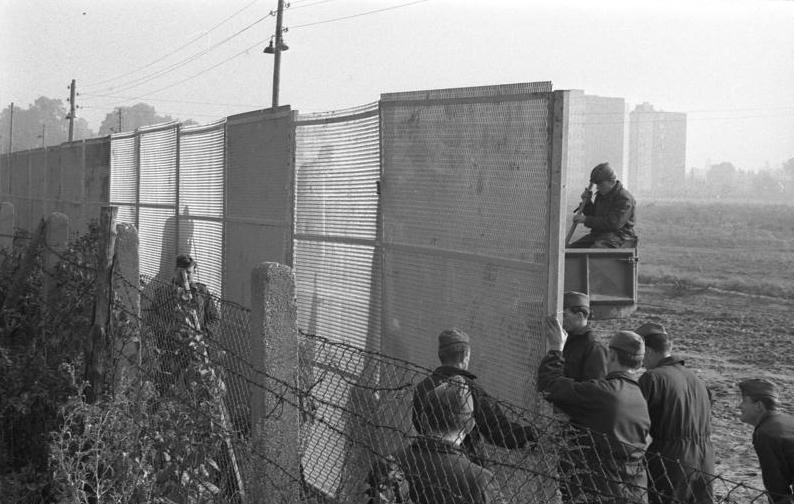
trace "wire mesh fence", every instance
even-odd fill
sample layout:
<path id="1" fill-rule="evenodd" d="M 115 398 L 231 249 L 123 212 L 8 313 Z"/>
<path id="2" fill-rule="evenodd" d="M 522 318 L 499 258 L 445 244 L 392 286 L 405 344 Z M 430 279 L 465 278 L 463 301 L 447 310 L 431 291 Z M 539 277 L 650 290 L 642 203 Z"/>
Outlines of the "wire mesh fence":
<path id="1" fill-rule="evenodd" d="M 215 297 L 204 288 L 186 288 L 170 279 L 154 278 L 128 279 L 115 272 L 114 282 L 137 290 L 141 299 L 140 312 L 114 297 L 110 337 L 139 341 L 139 358 L 130 364 L 130 376 L 113 377 L 117 394 L 91 406 L 77 400 L 64 410 L 63 425 L 53 435 L 55 473 L 82 483 L 71 487 L 85 492 L 86 477 L 78 478 L 74 474 L 91 474 L 89 490 L 129 495 L 129 502 L 259 502 L 265 494 L 273 502 L 397 503 L 464 502 L 542 503 L 573 502 L 644 502 L 655 495 L 660 502 L 681 502 L 654 483 L 634 487 L 621 476 L 628 470 L 646 471 L 646 460 L 658 457 L 582 427 L 572 426 L 566 419 L 490 398 L 474 380 L 459 375 L 441 376 L 415 364 L 301 331 L 296 337 L 297 366 L 293 379 L 282 379 L 253 353 L 250 309 Z M 738 504 L 767 501 L 765 492 L 717 476 L 702 474 L 711 490 L 706 502 Z M 49 249 L 61 258 L 63 274 L 95 274 L 94 266 L 71 255 Z M 292 424 L 298 431 L 296 440 L 276 437 L 268 428 L 275 422 Z M 65 327 L 69 312 L 50 310 L 48 325 Z M 664 468 L 694 474 L 698 470 L 666 458 Z M 259 396 L 268 407 L 256 418 L 252 405 Z M 105 470 L 88 472 L 88 462 L 101 462 Z M 481 421 L 483 408 L 491 412 Z"/>

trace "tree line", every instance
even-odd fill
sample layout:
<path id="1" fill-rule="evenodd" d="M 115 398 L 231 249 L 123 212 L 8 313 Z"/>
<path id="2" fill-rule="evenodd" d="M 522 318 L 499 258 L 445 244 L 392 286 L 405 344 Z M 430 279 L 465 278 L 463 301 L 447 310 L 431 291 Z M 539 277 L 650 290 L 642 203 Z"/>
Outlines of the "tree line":
<path id="1" fill-rule="evenodd" d="M 12 108 L 10 104 L 0 112 L 0 153 L 8 152 L 10 147 L 12 151 L 17 151 L 58 145 L 68 140 L 69 119 L 67 107 L 62 100 L 41 96 L 26 108 L 18 106 L 13 107 L 13 131 L 11 131 Z M 77 140 L 103 136 L 124 131 L 131 131 L 140 127 L 176 120 L 169 115 L 159 115 L 153 106 L 142 102 L 128 107 L 117 107 L 111 112 L 107 113 L 97 132 L 91 129 L 85 119 L 77 117 L 74 122 L 74 139 Z M 182 124 L 195 124 L 195 121 L 187 120 Z"/>

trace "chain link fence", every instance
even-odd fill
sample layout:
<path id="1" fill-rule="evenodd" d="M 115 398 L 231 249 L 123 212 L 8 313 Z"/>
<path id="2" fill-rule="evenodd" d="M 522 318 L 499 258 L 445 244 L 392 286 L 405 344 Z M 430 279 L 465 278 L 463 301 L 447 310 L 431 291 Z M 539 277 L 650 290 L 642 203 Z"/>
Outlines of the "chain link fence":
<path id="1" fill-rule="evenodd" d="M 292 380 L 280 378 L 253 354 L 249 309 L 213 296 L 208 290 L 188 290 L 174 282 L 145 278 L 128 280 L 115 271 L 114 283 L 139 291 L 141 312 L 114 298 L 109 337 L 139 342 L 139 358 L 129 363 L 130 376 L 114 376 L 117 393 L 89 405 L 75 395 L 61 412 L 62 424 L 52 435 L 51 463 L 64 492 L 80 503 L 80 492 L 101 496 L 124 495 L 123 502 L 258 502 L 266 492 L 270 502 L 342 503 L 453 502 L 558 503 L 577 486 L 587 488 L 587 498 L 573 502 L 645 502 L 647 490 L 638 487 L 634 500 L 622 495 L 624 484 L 609 471 L 637 449 L 583 428 L 573 428 L 564 418 L 541 413 L 487 396 L 468 380 L 441 379 L 418 405 L 414 396 L 433 371 L 406 361 L 301 331 L 295 343 L 299 363 Z M 704 475 L 713 487 L 713 502 L 737 504 L 766 502 L 765 492 L 713 475 Z M 298 422 L 298 443 L 295 447 L 263 430 L 260 420 Z M 94 265 L 46 247 L 62 259 L 58 277 L 95 274 Z M 442 441 L 470 429 L 482 442 L 471 452 L 464 441 L 461 451 Z M 494 412 L 494 422 L 471 424 L 472 413 L 486 405 Z M 266 397 L 269 407 L 259 419 L 252 417 L 253 396 Z M 61 311 L 61 316 L 47 319 L 49 324 L 64 325 L 69 313 Z M 666 465 L 687 473 L 697 470 L 666 459 Z M 661 495 L 662 502 L 677 502 L 671 496 Z M 3 433 L 4 444 L 14 439 Z M 37 269 L 34 275 L 53 275 Z"/>

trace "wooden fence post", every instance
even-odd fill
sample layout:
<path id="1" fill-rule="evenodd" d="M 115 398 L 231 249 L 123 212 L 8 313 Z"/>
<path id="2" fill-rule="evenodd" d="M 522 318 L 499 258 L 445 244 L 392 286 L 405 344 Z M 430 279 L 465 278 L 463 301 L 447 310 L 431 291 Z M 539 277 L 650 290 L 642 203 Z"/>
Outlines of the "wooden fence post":
<path id="1" fill-rule="evenodd" d="M 5 248 L 10 250 L 13 246 L 13 242 L 15 219 L 15 209 L 13 204 L 9 202 L 2 202 L 0 205 L 0 250 Z"/>
<path id="2" fill-rule="evenodd" d="M 111 349 L 107 328 L 110 317 L 110 297 L 112 293 L 112 269 L 116 238 L 116 220 L 118 207 L 110 206 L 103 206 L 101 210 L 99 228 L 100 236 L 98 250 L 98 258 L 95 295 L 96 295 L 92 326 L 90 336 L 91 341 L 87 363 L 86 375 L 90 386 L 86 394 L 86 400 L 91 404 L 105 392 Z"/>
<path id="3" fill-rule="evenodd" d="M 137 230 L 133 225 L 126 223 L 119 223 L 116 227 L 117 236 L 115 246 L 114 271 L 112 286 L 116 294 L 116 299 L 120 309 L 125 314 L 128 322 L 124 325 L 126 333 L 114 335 L 113 350 L 114 356 L 117 360 L 115 387 L 119 385 L 121 379 L 125 377 L 132 383 L 137 379 L 141 363 L 140 344 L 140 328 L 141 306 L 139 260 L 139 242 Z"/>
<path id="4" fill-rule="evenodd" d="M 57 282 L 54 276 L 57 266 L 61 260 L 61 257 L 67 248 L 69 236 L 69 217 L 65 214 L 57 212 L 53 212 L 47 217 L 44 242 L 45 244 L 45 250 L 43 255 L 44 261 L 44 298 L 46 306 L 52 306 L 54 299 L 58 294 L 58 289 Z"/>

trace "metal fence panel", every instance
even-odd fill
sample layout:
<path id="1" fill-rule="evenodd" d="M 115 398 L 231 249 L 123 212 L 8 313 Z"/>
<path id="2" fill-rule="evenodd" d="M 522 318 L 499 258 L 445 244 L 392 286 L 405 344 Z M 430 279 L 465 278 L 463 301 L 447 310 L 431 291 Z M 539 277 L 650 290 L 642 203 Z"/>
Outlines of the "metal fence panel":
<path id="1" fill-rule="evenodd" d="M 378 183 L 380 176 L 379 119 L 376 103 L 334 113 L 300 115 L 296 123 L 296 194 L 294 259 L 298 302 L 298 325 L 304 330 L 361 348 L 378 347 L 380 334 L 380 293 L 377 263 Z M 307 427 L 302 459 L 306 481 L 327 495 L 337 495 L 343 482 L 350 449 L 342 434 L 351 427 L 345 417 L 321 405 L 318 414 L 328 419 L 328 423 Z M 316 372 L 328 378 L 318 385 L 317 394 L 325 400 L 346 404 L 351 400 L 351 383 L 357 381 L 361 368 L 346 369 L 345 377 L 337 379 L 318 368 Z"/>
<path id="2" fill-rule="evenodd" d="M 87 230 L 88 223 L 99 218 L 101 207 L 109 203 L 110 159 L 110 137 L 105 137 L 85 141 L 85 158 L 83 184 L 83 190 L 84 204 L 82 221 L 74 226 L 81 231 Z M 132 221 L 124 221 L 134 223 L 134 216 Z"/>
<path id="3" fill-rule="evenodd" d="M 83 195 L 84 161 L 83 156 L 84 146 L 83 142 L 74 142 L 69 144 L 62 144 L 60 147 L 60 165 L 61 173 L 67 175 L 61 177 L 61 197 L 59 198 L 71 203 L 81 203 L 84 198 Z M 70 217 L 76 217 L 71 214 Z"/>
<path id="4" fill-rule="evenodd" d="M 111 135 L 110 160 L 109 199 L 111 204 L 122 204 L 135 205 L 137 201 L 138 173 L 137 160 L 137 136 L 132 132 L 131 134 Z M 137 225 L 137 220 L 128 222 Z"/>
<path id="5" fill-rule="evenodd" d="M 549 264 L 560 252 L 549 250 L 550 206 L 560 203 L 551 199 L 551 83 L 530 84 L 392 94 L 382 96 L 384 283 L 384 353 L 430 367 L 437 366 L 436 335 L 446 327 L 456 326 L 470 333 L 475 343 L 471 370 L 483 378 L 491 393 L 520 404 L 534 403 L 534 366 L 544 354 L 539 322 L 548 311 L 549 282 Z"/>
<path id="6" fill-rule="evenodd" d="M 225 120 L 214 124 L 187 128 L 180 130 L 179 152 L 179 217 L 178 230 L 179 234 L 177 253 L 190 253 L 199 263 L 198 280 L 208 285 L 212 293 L 218 296 L 222 296 L 223 244 L 224 176 Z"/>
<path id="7" fill-rule="evenodd" d="M 165 275 L 170 274 L 173 268 L 176 244 L 176 218 L 173 208 L 154 208 L 141 206 L 139 210 L 139 228 L 140 274 L 155 278 L 161 273 Z"/>
<path id="8" fill-rule="evenodd" d="M 177 157 L 177 125 L 175 124 L 159 125 L 140 129 L 139 165 L 140 169 L 140 181 L 139 200 L 140 204 L 174 205 L 176 201 Z"/>

